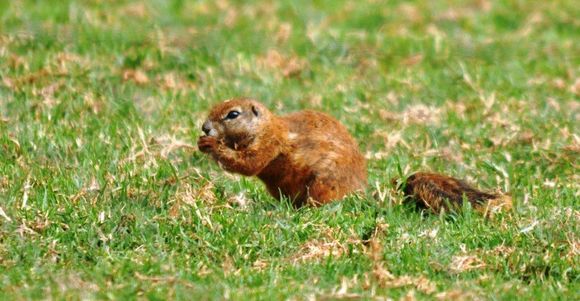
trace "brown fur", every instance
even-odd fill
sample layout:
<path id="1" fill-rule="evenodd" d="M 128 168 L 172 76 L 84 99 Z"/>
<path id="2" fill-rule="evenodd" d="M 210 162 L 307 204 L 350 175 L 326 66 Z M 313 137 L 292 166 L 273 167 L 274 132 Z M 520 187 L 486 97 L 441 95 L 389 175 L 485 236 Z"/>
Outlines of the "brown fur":
<path id="1" fill-rule="evenodd" d="M 332 117 L 323 113 L 312 111 L 302 111 L 283 116 L 274 115 L 264 106 L 255 100 L 242 98 L 228 101 L 218 104 L 212 109 L 204 126 L 207 135 L 199 138 L 198 146 L 201 151 L 208 154 L 226 170 L 248 176 L 256 176 L 264 182 L 270 194 L 277 198 L 288 197 L 297 207 L 308 203 L 318 205 L 339 199 L 352 192 L 363 189 L 366 185 L 366 163 L 358 148 L 357 144 L 345 127 Z M 233 119 L 225 118 L 233 110 L 239 112 L 239 116 Z"/>
<path id="2" fill-rule="evenodd" d="M 402 191 L 406 197 L 415 202 L 421 207 L 425 208 L 437 213 L 443 210 L 452 211 L 456 211 L 462 208 L 464 200 L 470 203 L 472 207 L 486 215 L 491 214 L 500 209 L 510 209 L 512 205 L 511 198 L 507 195 L 484 192 L 477 189 L 460 180 L 444 175 L 433 173 L 418 172 L 408 177 L 405 183 L 401 184 Z"/>

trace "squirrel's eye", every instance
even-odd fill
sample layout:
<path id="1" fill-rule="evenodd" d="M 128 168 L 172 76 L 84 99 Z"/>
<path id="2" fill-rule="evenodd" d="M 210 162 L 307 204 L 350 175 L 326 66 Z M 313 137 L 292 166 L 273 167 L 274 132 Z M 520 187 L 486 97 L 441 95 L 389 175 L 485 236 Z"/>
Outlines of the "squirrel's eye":
<path id="1" fill-rule="evenodd" d="M 240 112 L 233 110 L 235 111 L 230 111 L 227 115 L 225 119 L 233 119 L 237 118 L 240 114 Z"/>

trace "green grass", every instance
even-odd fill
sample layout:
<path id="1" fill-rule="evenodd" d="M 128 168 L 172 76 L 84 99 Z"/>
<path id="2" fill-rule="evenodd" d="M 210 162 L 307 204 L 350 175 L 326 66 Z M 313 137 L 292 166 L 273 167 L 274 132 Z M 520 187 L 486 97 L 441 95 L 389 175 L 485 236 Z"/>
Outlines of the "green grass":
<path id="1" fill-rule="evenodd" d="M 314 1 L 280 1 L 275 3 L 236 1 L 5 1 L 0 1 L 0 210 L 0 290 L 0 299 L 296 299 L 385 298 L 450 299 L 580 299 L 580 193 L 580 121 L 580 9 L 575 1 Z M 296 210 L 269 197 L 260 181 L 226 174 L 194 148 L 207 109 L 223 99 L 241 95 L 255 97 L 280 114 L 310 107 L 333 115 L 347 126 L 369 158 L 369 192 L 323 207 Z M 469 210 L 459 215 L 428 215 L 398 204 L 401 198 L 390 190 L 389 178 L 419 170 L 433 170 L 464 178 L 483 188 L 509 190 L 517 203 L 514 211 L 488 220 Z M 360 241 L 372 237 L 371 245 Z"/>

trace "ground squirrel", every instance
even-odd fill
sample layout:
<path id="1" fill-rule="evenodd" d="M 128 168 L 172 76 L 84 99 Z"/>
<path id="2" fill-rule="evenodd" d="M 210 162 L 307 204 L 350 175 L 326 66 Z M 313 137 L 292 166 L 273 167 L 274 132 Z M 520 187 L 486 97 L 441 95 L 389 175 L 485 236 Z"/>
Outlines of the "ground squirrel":
<path id="1" fill-rule="evenodd" d="M 297 207 L 307 204 L 320 205 L 339 199 L 348 194 L 365 188 L 367 184 L 366 161 L 359 151 L 357 143 L 342 124 L 327 114 L 313 111 L 301 111 L 283 116 L 275 115 L 259 102 L 245 97 L 226 101 L 213 107 L 202 128 L 206 135 L 199 138 L 198 143 L 199 150 L 210 155 L 225 170 L 247 176 L 256 176 L 265 183 L 270 194 L 276 198 L 287 197 Z M 444 208 L 452 210 L 459 207 L 463 202 L 464 196 L 477 209 L 483 208 L 499 199 L 499 195 L 482 192 L 457 179 L 435 173 L 416 173 L 407 178 L 406 182 L 400 186 L 407 198 L 415 201 L 421 206 L 438 212 Z"/>
<path id="2" fill-rule="evenodd" d="M 286 197 L 297 207 L 310 203 L 318 205 L 341 198 L 347 194 L 366 188 L 366 162 L 359 150 L 356 142 L 342 124 L 330 116 L 323 113 L 312 111 L 302 111 L 283 116 L 275 115 L 259 102 L 245 98 L 239 98 L 220 103 L 212 109 L 202 128 L 206 135 L 199 138 L 198 147 L 202 152 L 209 154 L 225 170 L 248 176 L 256 176 L 264 182 L 270 194 L 277 198 Z"/>

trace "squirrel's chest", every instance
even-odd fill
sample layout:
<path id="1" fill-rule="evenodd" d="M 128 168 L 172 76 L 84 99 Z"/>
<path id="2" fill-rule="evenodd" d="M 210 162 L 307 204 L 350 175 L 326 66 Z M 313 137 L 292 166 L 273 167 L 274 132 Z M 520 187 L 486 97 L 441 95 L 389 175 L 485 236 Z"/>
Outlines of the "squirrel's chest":
<path id="1" fill-rule="evenodd" d="M 282 192 L 285 195 L 290 197 L 302 191 L 306 186 L 313 176 L 311 169 L 307 166 L 301 165 L 294 158 L 287 155 L 281 154 L 269 163 L 258 175 L 258 176 L 266 185 L 271 193 L 278 191 Z"/>

